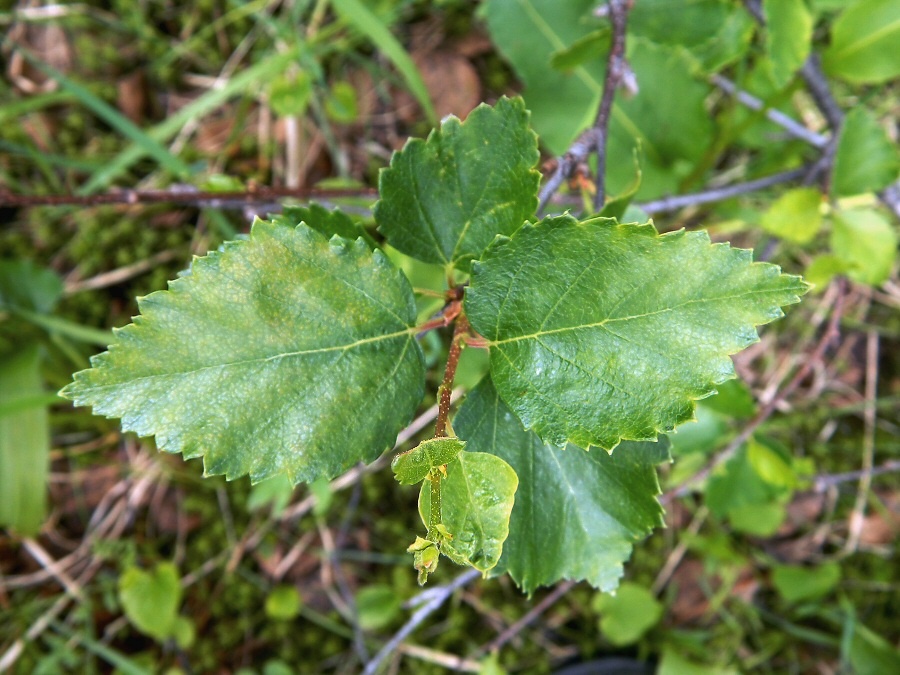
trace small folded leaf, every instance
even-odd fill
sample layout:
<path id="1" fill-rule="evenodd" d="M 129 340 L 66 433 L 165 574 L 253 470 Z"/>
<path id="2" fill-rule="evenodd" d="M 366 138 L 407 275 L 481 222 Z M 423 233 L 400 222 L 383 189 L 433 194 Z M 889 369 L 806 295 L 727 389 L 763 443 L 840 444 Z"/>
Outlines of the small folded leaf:
<path id="1" fill-rule="evenodd" d="M 443 540 L 439 551 L 458 564 L 472 566 L 484 573 L 495 567 L 500 558 L 504 542 L 508 537 L 510 514 L 513 507 L 518 481 L 515 471 L 501 458 L 492 454 L 463 451 L 447 468 L 447 477 L 442 479 L 442 515 L 443 525 L 453 538 Z M 420 492 L 419 509 L 423 522 L 428 524 L 430 515 L 430 484 L 425 481 Z"/>
<path id="2" fill-rule="evenodd" d="M 142 314 L 130 325 L 115 332 L 117 340 L 107 352 L 92 359 L 93 369 L 82 371 L 61 393 L 81 405 L 92 405 L 98 414 L 121 417 L 123 427 L 140 435 L 155 435 L 160 449 L 203 459 L 206 474 L 224 474 L 231 479 L 248 473 L 254 483 L 281 472 L 295 483 L 333 476 L 357 462 L 373 460 L 395 441 L 397 432 L 412 418 L 424 390 L 424 357 L 414 337 L 415 303 L 409 283 L 379 250 L 373 253 L 363 241 L 330 240 L 302 224 L 294 229 L 257 220 L 249 240 L 227 243 L 222 251 L 194 260 L 190 274 L 170 283 L 169 289 L 138 300 Z"/>
<path id="3" fill-rule="evenodd" d="M 531 594 L 540 586 L 549 586 L 563 579 L 584 580 L 606 592 L 615 589 L 623 572 L 623 563 L 630 557 L 633 545 L 663 523 L 663 510 L 656 497 L 660 493 L 655 466 L 668 459 L 669 444 L 665 438 L 655 443 L 622 443 L 612 455 L 598 448 L 588 453 L 574 446 L 562 449 L 544 445 L 534 433 L 526 431 L 520 422 L 499 397 L 490 380 L 486 378 L 466 398 L 454 420 L 455 429 L 471 444 L 506 460 L 518 476 L 519 484 L 502 558 L 495 572 L 507 572 L 524 591 Z"/>
<path id="4" fill-rule="evenodd" d="M 780 306 L 795 303 L 808 287 L 799 277 L 782 275 L 776 265 L 752 262 L 752 252 L 710 242 L 706 232 L 674 232 L 659 236 L 652 225 L 622 225 L 602 217 L 579 223 L 568 215 L 524 226 L 510 239 L 498 239 L 475 266 L 464 304 L 471 326 L 489 341 L 491 376 L 501 397 L 528 427 L 548 443 L 559 447 L 569 442 L 585 448 L 593 444 L 610 450 L 623 439 L 650 440 L 693 418 L 694 401 L 714 394 L 715 386 L 735 376 L 731 356 L 759 339 L 754 327 L 784 316 Z"/>
<path id="5" fill-rule="evenodd" d="M 436 469 L 453 461 L 465 447 L 465 442 L 453 437 L 444 437 L 440 438 L 433 438 L 422 442 L 414 449 L 396 456 L 391 464 L 396 480 L 403 485 L 414 485 L 424 480 L 432 470 Z"/>
<path id="6" fill-rule="evenodd" d="M 535 213 L 540 173 L 534 168 L 539 158 L 537 138 L 528 126 L 529 115 L 521 99 L 504 98 L 493 107 L 482 105 L 472 111 L 463 123 L 455 117 L 448 118 L 424 140 L 412 138 L 392 159 L 389 168 L 382 171 L 379 182 L 381 198 L 375 208 L 375 218 L 389 243 L 400 251 L 425 262 L 468 270 L 472 259 L 478 258 L 497 234 L 510 235 Z"/>

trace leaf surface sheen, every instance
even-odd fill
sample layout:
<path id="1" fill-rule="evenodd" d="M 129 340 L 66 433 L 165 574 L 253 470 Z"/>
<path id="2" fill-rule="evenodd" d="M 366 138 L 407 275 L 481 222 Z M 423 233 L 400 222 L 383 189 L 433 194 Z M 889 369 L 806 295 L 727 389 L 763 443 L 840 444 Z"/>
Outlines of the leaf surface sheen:
<path id="1" fill-rule="evenodd" d="M 780 306 L 797 302 L 808 287 L 799 277 L 782 275 L 778 266 L 752 262 L 752 252 L 710 242 L 706 232 L 674 232 L 659 236 L 652 224 L 617 224 L 614 220 L 598 218 L 579 223 L 567 214 L 524 226 L 510 239 L 498 239 L 475 266 L 464 304 L 471 326 L 489 341 L 492 378 L 501 397 L 528 427 L 550 445 L 613 448 L 622 440 L 649 440 L 693 418 L 694 400 L 714 394 L 716 385 L 735 376 L 730 356 L 758 340 L 755 327 L 783 316 Z"/>
<path id="2" fill-rule="evenodd" d="M 509 524 L 509 533 L 496 574 L 508 572 L 520 587 L 530 595 L 540 586 L 550 585 L 562 579 L 584 580 L 605 591 L 615 590 L 634 543 L 662 524 L 663 511 L 656 497 L 660 493 L 655 466 L 669 459 L 669 443 L 665 437 L 658 442 L 625 442 L 612 454 L 599 450 L 586 452 L 574 446 L 563 449 L 543 444 L 536 434 L 525 430 L 520 421 L 500 398 L 490 378 L 485 378 L 467 397 L 454 420 L 454 428 L 471 446 L 504 459 L 518 475 L 519 485 Z"/>
<path id="3" fill-rule="evenodd" d="M 497 234 L 510 235 L 535 213 L 540 175 L 534 168 L 539 159 L 536 136 L 529 126 L 529 115 L 521 99 L 504 98 L 493 107 L 482 105 L 472 111 L 464 122 L 450 116 L 424 140 L 412 139 L 392 157 L 390 167 L 381 172 L 379 183 L 380 200 L 375 207 L 375 218 L 389 243 L 400 251 L 425 262 L 468 270 L 472 259 L 477 259 Z"/>
<path id="4" fill-rule="evenodd" d="M 132 324 L 115 332 L 117 341 L 61 392 L 79 405 L 93 405 L 96 413 L 122 418 L 123 428 L 143 436 L 155 435 L 160 449 L 203 459 L 206 474 L 224 474 L 230 479 L 249 473 L 254 483 L 283 472 L 295 483 L 333 476 L 357 461 L 371 461 L 390 445 L 420 403 L 424 387 L 424 359 L 414 336 L 415 304 L 409 283 L 379 250 L 373 254 L 362 240 L 351 242 L 336 237 L 330 241 L 304 225 L 293 228 L 257 220 L 249 240 L 227 243 L 222 251 L 195 259 L 189 275 L 170 283 L 169 289 L 139 299 L 140 314 Z"/>

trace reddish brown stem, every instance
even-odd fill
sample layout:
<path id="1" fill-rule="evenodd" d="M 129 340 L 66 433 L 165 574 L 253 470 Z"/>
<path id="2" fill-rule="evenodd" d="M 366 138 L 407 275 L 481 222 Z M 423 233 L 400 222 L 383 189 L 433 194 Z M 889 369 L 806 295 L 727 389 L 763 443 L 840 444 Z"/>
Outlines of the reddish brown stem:
<path id="1" fill-rule="evenodd" d="M 458 365 L 464 339 L 469 330 L 469 324 L 464 314 L 459 314 L 456 320 L 453 338 L 450 347 L 443 381 L 439 388 L 439 402 L 438 415 L 435 427 L 435 437 L 441 437 L 448 436 L 446 432 L 449 415 L 453 382 Z"/>

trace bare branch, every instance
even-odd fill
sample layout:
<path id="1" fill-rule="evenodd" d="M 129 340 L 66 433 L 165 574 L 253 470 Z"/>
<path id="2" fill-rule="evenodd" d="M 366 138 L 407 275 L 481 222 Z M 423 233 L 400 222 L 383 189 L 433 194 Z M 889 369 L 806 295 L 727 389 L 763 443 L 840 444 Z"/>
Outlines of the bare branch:
<path id="1" fill-rule="evenodd" d="M 430 615 L 442 606 L 456 590 L 468 584 L 481 575 L 478 570 L 470 569 L 457 577 L 454 581 L 443 586 L 429 589 L 429 600 L 423 604 L 384 646 L 365 666 L 364 675 L 375 675 L 382 661 L 395 651 L 404 640 Z"/>
<path id="2" fill-rule="evenodd" d="M 174 185 L 170 189 L 145 191 L 128 189 L 93 195 L 19 195 L 0 189 L 0 207 L 61 206 L 96 206 L 114 204 L 132 205 L 162 203 L 219 208 L 240 207 L 250 204 L 276 204 L 284 198 L 311 199 L 326 199 L 342 197 L 377 197 L 377 190 L 367 188 L 347 189 L 294 188 L 276 187 L 257 187 L 246 191 L 224 192 L 201 191 L 191 185 Z"/>
<path id="3" fill-rule="evenodd" d="M 676 195 L 636 205 L 649 214 L 663 213 L 683 208 L 725 200 L 743 194 L 750 193 L 780 184 L 803 179 L 810 170 L 810 167 L 802 167 L 762 178 L 737 184 L 684 195 Z"/>
<path id="4" fill-rule="evenodd" d="M 755 111 L 765 110 L 766 118 L 786 130 L 789 134 L 818 148 L 825 148 L 828 144 L 830 139 L 809 129 L 778 110 L 767 108 L 764 102 L 751 94 L 738 88 L 733 82 L 718 74 L 713 74 L 710 79 L 713 84 L 727 93 L 735 97 L 741 104 Z"/>
<path id="5" fill-rule="evenodd" d="M 596 189 L 594 197 L 594 210 L 600 212 L 605 200 L 605 179 L 608 130 L 613 101 L 616 90 L 624 80 L 629 69 L 625 60 L 625 44 L 628 13 L 632 5 L 632 0 L 609 0 L 608 5 L 609 18 L 612 25 L 612 41 L 608 57 L 602 96 L 598 112 L 593 127 L 595 131 L 595 147 L 597 154 Z"/>

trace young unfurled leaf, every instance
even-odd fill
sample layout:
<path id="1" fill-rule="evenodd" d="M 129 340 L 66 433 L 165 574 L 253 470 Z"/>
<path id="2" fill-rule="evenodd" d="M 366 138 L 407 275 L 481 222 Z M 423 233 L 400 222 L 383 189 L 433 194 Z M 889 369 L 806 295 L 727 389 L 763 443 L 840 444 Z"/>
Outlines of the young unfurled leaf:
<path id="1" fill-rule="evenodd" d="M 508 536 L 510 515 L 513 507 L 518 480 L 515 472 L 505 460 L 493 454 L 463 451 L 447 468 L 447 477 L 442 479 L 442 515 L 443 525 L 452 537 L 441 542 L 439 551 L 458 564 L 470 565 L 483 572 L 493 569 L 500 558 L 504 542 Z M 429 482 L 424 482 L 420 492 L 419 503 L 420 514 L 425 525 L 429 523 L 431 502 Z"/>
<path id="2" fill-rule="evenodd" d="M 457 438 L 433 438 L 422 442 L 414 449 L 396 456 L 391 464 L 396 480 L 403 485 L 414 485 L 424 480 L 432 470 L 437 469 L 453 461 L 467 444 Z"/>
<path id="3" fill-rule="evenodd" d="M 155 435 L 160 449 L 203 459 L 206 472 L 234 478 L 248 473 L 255 482 L 283 472 L 295 483 L 333 476 L 358 461 L 371 461 L 390 445 L 423 398 L 424 360 L 414 335 L 415 303 L 409 284 L 380 251 L 372 253 L 364 242 L 325 238 L 303 224 L 295 229 L 257 220 L 249 240 L 228 243 L 223 250 L 195 260 L 190 274 L 139 301 L 141 316 L 115 334 L 117 340 L 106 353 L 93 358 L 93 369 L 79 372 L 62 393 L 80 405 L 92 405 L 98 414 L 121 417 L 124 428 L 142 435 Z"/>
<path id="4" fill-rule="evenodd" d="M 735 376 L 730 356 L 758 340 L 755 327 L 783 316 L 780 306 L 797 302 L 808 287 L 799 277 L 782 275 L 776 265 L 752 262 L 752 253 L 723 244 L 710 245 L 707 233 L 678 231 L 660 236 L 652 225 L 623 225 L 601 218 L 580 222 L 565 215 L 524 226 L 510 239 L 497 240 L 476 265 L 464 304 L 471 326 L 489 341 L 492 379 L 501 397 L 528 427 L 549 444 L 614 448 L 622 439 L 651 440 L 693 417 L 694 401 L 714 393 L 715 385 Z"/>
<path id="5" fill-rule="evenodd" d="M 392 158 L 390 167 L 381 173 L 379 184 L 381 198 L 375 208 L 375 217 L 388 242 L 398 250 L 422 261 L 468 270 L 472 259 L 478 258 L 497 234 L 510 235 L 535 213 L 540 175 L 534 168 L 539 158 L 536 135 L 528 126 L 529 115 L 520 99 L 501 98 L 493 108 L 483 104 L 472 111 L 463 123 L 454 117 L 447 118 L 426 140 L 412 139 Z"/>
<path id="6" fill-rule="evenodd" d="M 611 454 L 599 449 L 587 452 L 573 446 L 563 449 L 544 445 L 534 433 L 525 430 L 518 419 L 499 397 L 490 379 L 486 379 L 467 396 L 454 421 L 455 428 L 470 444 L 505 460 L 518 475 L 519 483 L 502 557 L 494 572 L 507 572 L 526 593 L 532 593 L 540 586 L 551 585 L 562 579 L 584 580 L 603 590 L 615 590 L 634 543 L 662 524 L 663 510 L 656 497 L 660 492 L 655 467 L 669 458 L 669 445 L 665 437 L 656 443 L 624 442 Z"/>

